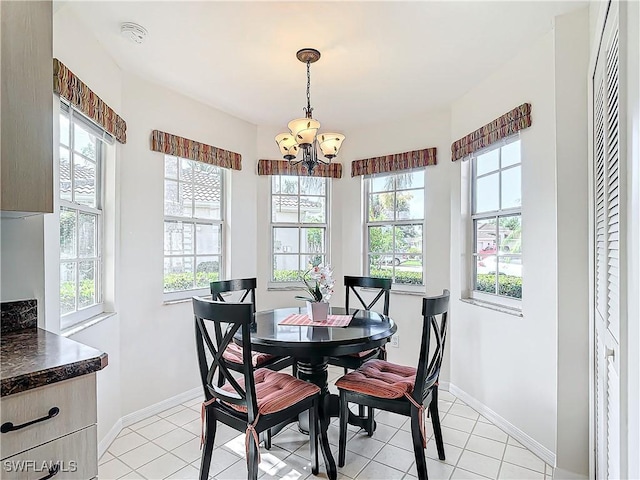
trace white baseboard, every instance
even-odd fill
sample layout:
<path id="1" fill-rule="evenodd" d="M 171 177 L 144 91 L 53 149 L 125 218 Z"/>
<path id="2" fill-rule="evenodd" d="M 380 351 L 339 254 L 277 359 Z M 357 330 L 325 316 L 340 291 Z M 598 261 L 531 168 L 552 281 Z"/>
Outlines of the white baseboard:
<path id="1" fill-rule="evenodd" d="M 98 448 L 98 459 L 104 454 L 123 428 L 127 427 L 157 414 L 203 395 L 202 387 L 197 387 L 144 408 L 126 415 L 119 419 L 99 443 Z"/>
<path id="2" fill-rule="evenodd" d="M 99 460 L 119 434 L 123 428 L 122 424 L 122 420 L 120 417 L 113 426 L 105 436 L 98 444 L 98 458 Z"/>
<path id="3" fill-rule="evenodd" d="M 534 439 L 473 397 L 453 384 L 445 382 L 441 382 L 442 390 L 446 389 L 442 385 L 447 383 L 447 388 L 449 392 L 459 398 L 486 418 L 520 443 L 548 464 L 555 466 L 556 457 L 554 452 L 545 447 Z"/>

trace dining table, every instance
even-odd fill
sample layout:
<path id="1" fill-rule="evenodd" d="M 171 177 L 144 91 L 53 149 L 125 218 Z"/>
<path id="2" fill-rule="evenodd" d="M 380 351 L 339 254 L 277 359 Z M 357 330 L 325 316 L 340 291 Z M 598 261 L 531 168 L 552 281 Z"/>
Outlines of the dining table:
<path id="1" fill-rule="evenodd" d="M 352 317 L 347 326 L 323 326 L 323 322 L 313 322 L 307 325 L 296 325 L 282 324 L 291 315 L 306 314 L 306 307 L 279 308 L 255 313 L 255 320 L 251 328 L 251 346 L 253 351 L 280 356 L 289 356 L 294 358 L 298 378 L 312 383 L 321 388 L 321 401 L 319 407 L 320 428 L 327 430 L 331 417 L 337 417 L 339 413 L 339 396 L 329 393 L 328 382 L 328 358 L 355 354 L 376 348 L 386 344 L 397 330 L 397 326 L 390 317 L 374 311 L 353 309 L 346 312 L 344 308 L 331 306 L 329 315 L 348 315 Z M 325 461 L 329 478 L 336 478 L 337 472 L 330 450 L 330 459 Z M 364 428 L 366 419 L 351 413 L 348 422 Z M 300 418 L 299 427 L 303 432 L 308 431 L 304 418 Z M 240 344 L 242 337 L 239 331 L 233 340 Z"/>

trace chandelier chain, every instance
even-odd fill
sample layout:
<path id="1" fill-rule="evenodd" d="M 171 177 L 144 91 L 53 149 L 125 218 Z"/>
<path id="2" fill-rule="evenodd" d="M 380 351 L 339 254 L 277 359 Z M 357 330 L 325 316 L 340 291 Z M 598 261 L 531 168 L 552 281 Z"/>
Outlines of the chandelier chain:
<path id="1" fill-rule="evenodd" d="M 307 89 L 306 87 L 307 103 L 306 114 L 307 118 L 312 118 L 312 113 L 313 109 L 310 104 L 310 61 L 306 61 L 307 67 Z"/>

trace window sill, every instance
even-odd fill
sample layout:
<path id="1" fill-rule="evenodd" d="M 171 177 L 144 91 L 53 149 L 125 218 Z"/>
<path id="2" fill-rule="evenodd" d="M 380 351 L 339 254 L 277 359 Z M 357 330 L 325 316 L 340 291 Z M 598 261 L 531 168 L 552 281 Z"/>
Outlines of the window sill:
<path id="1" fill-rule="evenodd" d="M 462 302 L 500 312 L 518 317 L 523 317 L 522 310 L 517 308 L 502 305 L 488 302 L 471 298 L 459 298 Z"/>
<path id="2" fill-rule="evenodd" d="M 299 285 L 295 285 L 275 284 L 269 284 L 267 288 L 267 291 L 304 291 L 307 289 Z"/>
<path id="3" fill-rule="evenodd" d="M 114 312 L 104 312 L 87 319 L 86 321 L 75 324 L 60 331 L 60 335 L 64 337 L 68 337 L 74 335 L 107 319 L 117 314 Z"/>

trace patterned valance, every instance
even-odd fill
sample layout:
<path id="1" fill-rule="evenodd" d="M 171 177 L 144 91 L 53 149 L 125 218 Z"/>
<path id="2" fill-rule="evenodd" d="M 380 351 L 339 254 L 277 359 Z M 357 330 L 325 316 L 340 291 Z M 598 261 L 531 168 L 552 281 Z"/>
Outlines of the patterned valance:
<path id="1" fill-rule="evenodd" d="M 356 160 L 352 162 L 352 176 L 367 175 L 388 172 L 399 171 L 428 166 L 437 164 L 436 153 L 436 147 L 419 150 L 365 159 Z"/>
<path id="2" fill-rule="evenodd" d="M 265 160 L 263 159 L 258 161 L 258 175 L 286 175 L 309 176 L 307 168 L 301 162 L 293 166 L 286 160 Z M 342 164 L 333 162 L 327 165 L 319 163 L 314 168 L 311 176 L 318 177 L 342 178 Z"/>
<path id="3" fill-rule="evenodd" d="M 492 144 L 521 130 L 531 126 L 531 104 L 525 103 L 462 138 L 452 144 L 452 161 L 456 161 Z"/>
<path id="4" fill-rule="evenodd" d="M 189 159 L 225 168 L 237 170 L 241 170 L 241 155 L 233 152 L 185 138 L 157 130 L 153 130 L 151 141 L 151 149 L 154 151 Z"/>
<path id="5" fill-rule="evenodd" d="M 111 134 L 121 143 L 126 143 L 126 122 L 119 116 L 96 94 L 60 61 L 54 57 L 53 62 L 53 92 L 66 99 L 76 108 Z"/>

